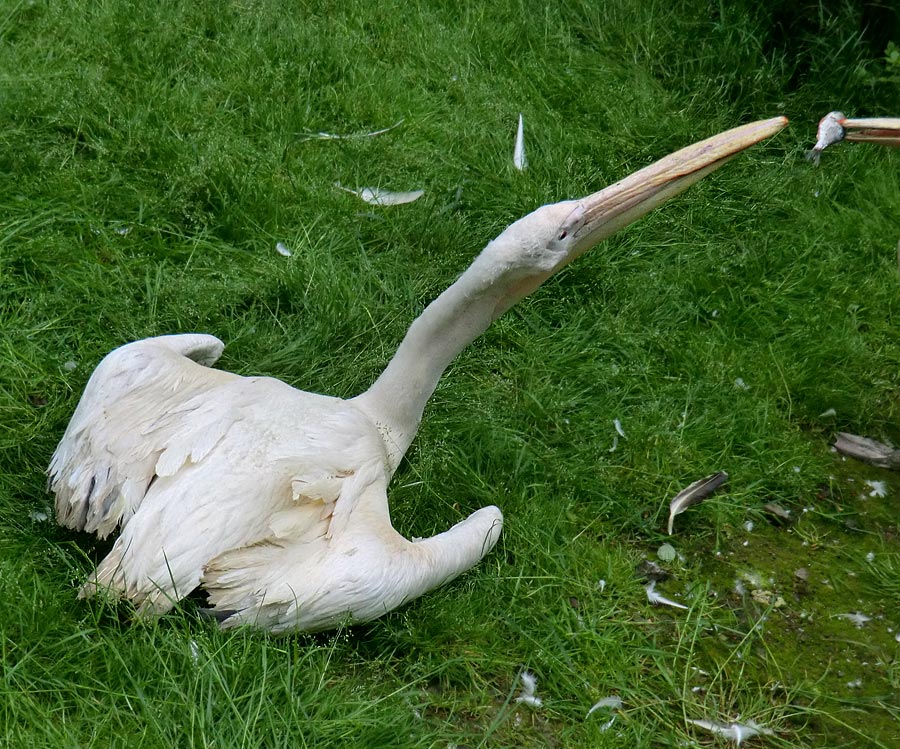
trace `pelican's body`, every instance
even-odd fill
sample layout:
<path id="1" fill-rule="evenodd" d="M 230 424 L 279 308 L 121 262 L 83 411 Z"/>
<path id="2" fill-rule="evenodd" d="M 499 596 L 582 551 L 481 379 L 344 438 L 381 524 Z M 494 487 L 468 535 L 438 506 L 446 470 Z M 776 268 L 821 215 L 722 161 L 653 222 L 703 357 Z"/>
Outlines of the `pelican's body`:
<path id="1" fill-rule="evenodd" d="M 114 547 L 81 589 L 84 596 L 100 590 L 134 601 L 139 613 L 162 613 L 200 584 L 225 627 L 248 623 L 276 632 L 323 629 L 347 621 L 368 621 L 445 582 L 477 563 L 497 542 L 503 519 L 497 507 L 485 507 L 435 538 L 409 542 L 392 529 L 386 487 L 416 433 L 425 406 L 447 364 L 501 314 L 572 259 L 707 174 L 736 153 L 778 131 L 787 122 L 780 118 L 736 129 L 687 148 L 590 197 L 542 207 L 506 229 L 413 324 L 390 363 L 370 389 L 350 401 L 303 392 L 275 379 L 239 376 L 211 368 L 224 345 L 212 336 L 193 334 L 157 337 L 129 344 L 110 353 L 96 369 L 50 464 L 50 483 L 60 524 L 104 536 L 121 527 Z"/>
<path id="2" fill-rule="evenodd" d="M 208 368 L 222 352 L 223 344 L 212 336 L 189 334 L 146 339 L 123 346 L 106 357 L 95 372 L 50 465 L 59 523 L 105 536 L 118 526 L 123 529 L 113 548 L 83 588 L 83 594 L 105 589 L 134 601 L 140 613 L 162 613 L 200 584 L 203 576 L 213 604 L 231 613 L 230 626 L 247 620 L 276 632 L 283 628 L 313 630 L 333 625 L 348 615 L 357 622 L 371 619 L 470 567 L 497 541 L 503 517 L 495 507 L 484 508 L 438 540 L 453 545 L 463 567 L 429 574 L 429 551 L 436 539 L 411 544 L 393 530 L 387 512 L 386 490 L 392 468 L 385 442 L 372 419 L 351 401 L 300 391 L 274 378 L 240 376 Z M 457 537 L 465 530 L 479 540 L 468 553 Z M 294 568 L 303 571 L 299 582 L 288 575 Z M 308 603 L 296 611 L 296 600 Z"/>

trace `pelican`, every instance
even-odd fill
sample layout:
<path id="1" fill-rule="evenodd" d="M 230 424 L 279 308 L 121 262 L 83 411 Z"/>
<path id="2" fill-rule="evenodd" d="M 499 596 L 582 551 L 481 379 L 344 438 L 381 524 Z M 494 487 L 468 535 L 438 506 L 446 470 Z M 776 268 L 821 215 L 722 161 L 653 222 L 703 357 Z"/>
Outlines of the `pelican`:
<path id="1" fill-rule="evenodd" d="M 809 153 L 809 157 L 815 164 L 819 163 L 821 152 L 833 144 L 844 141 L 872 143 L 894 147 L 900 147 L 900 118 L 847 118 L 841 111 L 831 111 L 820 120 L 817 131 L 817 142 Z"/>
<path id="2" fill-rule="evenodd" d="M 570 261 L 707 175 L 742 150 L 778 132 L 788 121 L 780 117 L 738 127 L 687 147 L 586 198 L 543 206 L 506 228 L 412 324 L 387 367 L 367 391 L 348 400 L 300 391 L 274 378 L 241 376 L 211 368 L 222 352 L 223 342 L 204 334 L 169 335 L 132 342 L 109 353 L 95 369 L 47 470 L 60 525 L 104 537 L 120 528 L 116 543 L 79 590 L 82 598 L 100 592 L 133 602 L 137 616 L 162 614 L 199 585 L 207 592 L 211 613 L 224 628 L 247 624 L 276 633 L 323 630 L 349 622 L 367 622 L 449 581 L 479 562 L 496 545 L 504 517 L 496 506 L 485 507 L 433 538 L 409 541 L 392 528 L 386 488 L 415 435 L 427 403 L 447 365 L 497 318 Z"/>

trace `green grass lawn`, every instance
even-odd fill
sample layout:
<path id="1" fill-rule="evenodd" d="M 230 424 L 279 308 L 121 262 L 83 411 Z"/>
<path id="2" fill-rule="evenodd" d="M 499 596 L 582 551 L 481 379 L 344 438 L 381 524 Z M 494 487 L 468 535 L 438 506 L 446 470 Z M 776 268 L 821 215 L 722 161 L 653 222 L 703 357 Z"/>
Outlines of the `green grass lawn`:
<path id="1" fill-rule="evenodd" d="M 774 731 L 746 745 L 780 747 L 900 746 L 900 564 L 899 481 L 882 471 L 850 464 L 828 450 L 838 429 L 900 442 L 899 153 L 849 143 L 825 152 L 818 170 L 804 159 L 822 114 L 900 115 L 900 74 L 884 58 L 888 41 L 900 42 L 897 13 L 861 3 L 799 11 L 790 3 L 536 2 L 174 2 L 5 0 L 0 8 L 0 744 L 12 747 L 671 747 L 725 745 L 688 720 L 755 721 Z M 744 122 L 782 114 L 793 125 L 573 264 L 495 324 L 449 368 L 390 490 L 394 524 L 406 535 L 431 536 L 484 504 L 498 503 L 507 519 L 498 548 L 462 579 L 370 624 L 327 634 L 275 638 L 248 631 L 220 633 L 191 599 L 155 623 L 132 623 L 127 607 L 76 600 L 76 588 L 109 545 L 54 526 L 43 473 L 90 373 L 105 353 L 129 340 L 172 332 L 208 331 L 228 344 L 220 366 L 242 374 L 272 375 L 305 390 L 349 397 L 365 389 L 387 362 L 409 323 L 505 225 L 541 204 L 587 194 L 690 142 Z M 681 487 L 719 469 L 731 474 L 727 489 L 677 518 L 672 539 L 664 535 L 669 500 Z M 672 575 L 657 588 L 690 610 L 652 607 L 634 568 L 645 559 L 656 559 Z M 334 185 L 426 191 L 417 203 L 387 208 L 366 205 Z M 519 111 L 525 119 L 529 169 L 512 168 L 513 139 Z M 516 703 L 523 669 L 537 675 L 540 708 Z M 761 508 L 772 501 L 792 511 L 795 524 L 777 528 Z M 607 731 L 608 711 L 587 712 L 602 697 L 624 701 Z M 362 134 L 399 124 L 378 137 L 327 139 L 316 133 Z M 887 481 L 887 497 L 870 497 L 865 480 Z M 680 554 L 670 563 L 656 558 L 665 540 Z M 873 618 L 860 628 L 838 614 L 857 612 Z M 613 451 L 616 418 L 626 435 Z"/>

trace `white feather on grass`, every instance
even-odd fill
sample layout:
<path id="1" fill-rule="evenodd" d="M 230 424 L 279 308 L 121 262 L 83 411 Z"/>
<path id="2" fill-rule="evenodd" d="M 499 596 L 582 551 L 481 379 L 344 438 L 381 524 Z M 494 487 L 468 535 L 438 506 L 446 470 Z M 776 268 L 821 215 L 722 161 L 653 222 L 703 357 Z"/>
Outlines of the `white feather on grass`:
<path id="1" fill-rule="evenodd" d="M 623 704 L 622 699 L 617 696 L 610 696 L 601 699 L 594 704 L 588 711 L 587 716 L 589 716 L 599 709 L 607 708 L 610 710 L 616 710 L 621 708 Z"/>
<path id="2" fill-rule="evenodd" d="M 515 698 L 515 702 L 526 704 L 533 707 L 541 707 L 543 703 L 541 698 L 535 695 L 537 684 L 537 679 L 533 674 L 527 671 L 522 671 L 519 676 L 522 687 L 520 695 Z"/>
<path id="3" fill-rule="evenodd" d="M 833 617 L 847 620 L 854 624 L 858 628 L 862 628 L 867 622 L 871 621 L 871 617 L 868 616 L 859 612 L 855 612 L 853 613 L 843 613 L 834 615 Z"/>
<path id="4" fill-rule="evenodd" d="M 616 433 L 613 436 L 613 442 L 611 448 L 609 448 L 608 452 L 614 452 L 618 447 L 619 437 L 627 439 L 620 420 L 618 419 L 614 419 L 613 424 Z"/>
<path id="5" fill-rule="evenodd" d="M 689 607 L 671 600 L 655 592 L 656 581 L 651 581 L 645 588 L 648 601 L 652 604 L 657 605 L 664 605 L 688 611 Z"/>
<path id="6" fill-rule="evenodd" d="M 734 723 L 726 724 L 713 721 L 688 719 L 688 722 L 713 733 L 734 742 L 738 747 L 744 740 L 752 738 L 758 735 L 773 735 L 773 731 L 760 725 L 753 721 L 749 721 L 744 724 Z"/>
<path id="7" fill-rule="evenodd" d="M 617 716 L 614 712 L 622 708 L 623 701 L 617 696 L 610 696 L 601 699 L 592 706 L 586 714 L 585 719 L 589 718 L 596 710 L 607 710 L 612 713 L 611 717 L 604 724 L 600 726 L 600 731 L 605 731 L 609 729 L 615 721 Z"/>
<path id="8" fill-rule="evenodd" d="M 424 190 L 402 191 L 397 192 L 385 190 L 378 188 L 367 187 L 356 189 L 347 188 L 336 182 L 338 188 L 355 195 L 368 204 L 382 206 L 392 206 L 410 203 L 418 199 L 424 194 Z"/>
<path id="9" fill-rule="evenodd" d="M 594 704 L 589 710 L 587 714 L 589 716 L 598 709 L 607 708 L 611 710 L 621 709 L 623 702 L 619 696 L 610 696 L 601 699 Z"/>
<path id="10" fill-rule="evenodd" d="M 522 171 L 527 168 L 528 164 L 525 150 L 524 137 L 524 127 L 523 116 L 520 112 L 518 122 L 518 124 L 513 159 L 514 166 L 517 170 Z"/>
<path id="11" fill-rule="evenodd" d="M 520 680 L 522 684 L 523 693 L 533 695 L 536 689 L 537 683 L 536 677 L 531 673 L 527 671 L 523 671 L 520 675 Z"/>
<path id="12" fill-rule="evenodd" d="M 278 253 L 279 254 L 285 257 L 291 257 L 292 253 L 290 249 L 282 242 L 277 242 L 275 248 Z"/>
<path id="13" fill-rule="evenodd" d="M 315 132 L 299 133 L 298 136 L 303 140 L 345 140 L 360 139 L 374 137 L 384 134 L 400 126 L 405 121 L 402 119 L 393 125 L 374 131 L 361 133 L 345 134 L 338 134 L 326 132 Z"/>

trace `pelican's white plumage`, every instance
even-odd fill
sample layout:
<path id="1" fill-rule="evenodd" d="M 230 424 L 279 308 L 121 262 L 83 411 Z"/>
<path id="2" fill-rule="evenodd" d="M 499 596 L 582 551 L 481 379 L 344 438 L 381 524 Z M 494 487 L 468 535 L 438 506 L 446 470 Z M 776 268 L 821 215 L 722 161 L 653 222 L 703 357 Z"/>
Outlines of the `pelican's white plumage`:
<path id="1" fill-rule="evenodd" d="M 503 519 L 498 509 L 486 507 L 443 535 L 411 543 L 392 530 L 386 496 L 390 467 L 384 440 L 369 416 L 350 401 L 299 391 L 276 379 L 239 376 L 209 368 L 224 346 L 212 336 L 189 334 L 153 338 L 127 344 L 108 355 L 94 373 L 50 466 L 59 523 L 105 536 L 120 525 L 123 533 L 82 589 L 83 596 L 101 589 L 134 601 L 139 613 L 163 613 L 203 581 L 216 608 L 233 613 L 227 625 L 248 621 L 274 631 L 297 628 L 312 630 L 334 625 L 349 615 L 356 621 L 369 620 L 451 578 L 475 564 L 496 542 Z"/>
<path id="2" fill-rule="evenodd" d="M 82 587 L 81 596 L 101 591 L 133 601 L 140 614 L 162 613 L 201 584 L 224 627 L 248 623 L 275 632 L 324 629 L 346 621 L 368 621 L 446 582 L 477 563 L 497 543 L 503 518 L 496 506 L 482 508 L 447 531 L 425 540 L 408 542 L 391 525 L 386 486 L 416 433 L 425 406 L 447 364 L 497 317 L 572 259 L 704 176 L 738 152 L 780 130 L 787 120 L 776 118 L 735 129 L 690 146 L 585 199 L 544 206 L 507 228 L 413 324 L 385 371 L 365 394 L 346 400 L 300 391 L 276 379 L 240 376 L 210 368 L 224 349 L 218 338 L 200 334 L 162 336 L 128 344 L 110 353 L 95 370 L 48 469 L 60 524 L 104 536 L 122 529 L 112 549 Z"/>

